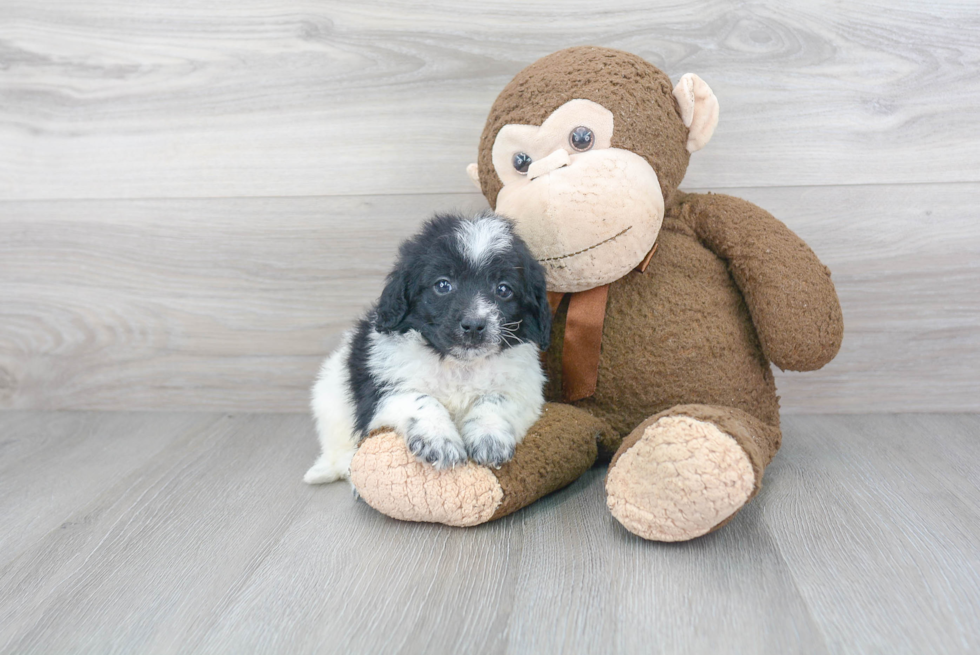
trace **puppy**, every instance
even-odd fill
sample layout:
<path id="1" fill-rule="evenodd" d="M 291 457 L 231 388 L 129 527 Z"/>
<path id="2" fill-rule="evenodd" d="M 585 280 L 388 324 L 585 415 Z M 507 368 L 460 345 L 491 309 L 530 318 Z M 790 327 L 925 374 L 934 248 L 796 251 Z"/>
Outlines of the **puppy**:
<path id="1" fill-rule="evenodd" d="M 462 464 L 469 458 L 481 465 L 498 467 L 512 458 L 517 444 L 542 412 L 544 380 L 539 352 L 548 348 L 551 322 L 543 269 L 507 220 L 488 211 L 471 218 L 454 215 L 437 215 L 400 248 L 398 259 L 376 306 L 344 337 L 341 346 L 325 360 L 312 391 L 312 403 L 322 454 L 303 479 L 312 485 L 349 477 L 349 467 L 358 443 L 376 428 L 390 427 L 403 435 L 412 454 L 442 470 Z"/>

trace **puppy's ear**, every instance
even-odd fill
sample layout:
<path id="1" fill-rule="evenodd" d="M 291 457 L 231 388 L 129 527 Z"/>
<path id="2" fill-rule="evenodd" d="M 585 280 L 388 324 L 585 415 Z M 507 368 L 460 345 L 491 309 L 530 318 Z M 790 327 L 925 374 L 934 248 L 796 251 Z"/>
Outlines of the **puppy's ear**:
<path id="1" fill-rule="evenodd" d="M 547 296 L 544 269 L 531 255 L 529 251 L 525 251 L 524 261 L 525 295 L 527 305 L 526 309 L 525 336 L 539 345 L 540 350 L 545 351 L 549 348 L 551 333 L 551 311 Z"/>
<path id="2" fill-rule="evenodd" d="M 409 307 L 409 299 L 408 276 L 407 271 L 400 267 L 392 271 L 388 276 L 377 307 L 375 324 L 377 329 L 382 332 L 391 332 L 396 331 L 408 313 Z"/>

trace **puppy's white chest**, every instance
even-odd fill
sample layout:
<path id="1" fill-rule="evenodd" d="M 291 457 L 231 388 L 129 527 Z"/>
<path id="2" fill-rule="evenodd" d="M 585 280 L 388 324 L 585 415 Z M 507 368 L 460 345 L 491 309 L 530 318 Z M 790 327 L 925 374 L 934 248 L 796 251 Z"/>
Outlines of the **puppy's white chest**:
<path id="1" fill-rule="evenodd" d="M 441 402 L 454 418 L 465 415 L 476 400 L 486 395 L 514 392 L 528 384 L 528 380 L 541 384 L 534 372 L 539 371 L 536 349 L 529 344 L 513 347 L 493 356 L 466 361 L 447 357 L 441 358 L 426 346 L 418 333 L 410 332 L 402 335 L 377 335 L 372 344 L 374 368 L 373 373 L 394 391 L 413 391 L 432 396 Z"/>
<path id="2" fill-rule="evenodd" d="M 485 395 L 493 393 L 499 388 L 495 382 L 499 382 L 489 369 L 485 362 L 478 362 L 476 366 L 466 367 L 444 360 L 431 377 L 421 380 L 422 386 L 421 391 L 438 399 L 455 419 L 467 413 L 475 401 Z"/>

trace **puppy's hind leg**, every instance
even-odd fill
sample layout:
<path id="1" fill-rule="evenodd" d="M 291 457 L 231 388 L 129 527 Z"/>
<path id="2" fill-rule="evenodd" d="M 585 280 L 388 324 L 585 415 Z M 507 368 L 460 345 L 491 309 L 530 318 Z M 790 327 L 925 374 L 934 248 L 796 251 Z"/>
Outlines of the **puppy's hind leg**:
<path id="1" fill-rule="evenodd" d="M 316 424 L 322 453 L 304 476 L 304 482 L 311 484 L 323 484 L 349 477 L 350 463 L 357 449 L 357 441 L 353 434 L 353 427 L 346 414 L 345 408 L 340 402 L 333 402 L 333 408 L 329 406 L 332 399 L 320 397 L 314 400 Z"/>
<path id="2" fill-rule="evenodd" d="M 322 454 L 304 476 L 304 481 L 309 484 L 320 484 L 332 482 L 342 478 L 349 478 L 350 463 L 356 451 L 358 439 L 354 436 L 353 411 L 348 392 L 348 380 L 346 362 L 349 351 L 349 335 L 345 335 L 345 339 L 340 349 L 325 361 L 312 392 L 311 404 Z"/>
<path id="3" fill-rule="evenodd" d="M 303 480 L 308 484 L 320 484 L 329 483 L 344 478 L 349 478 L 350 463 L 357 449 L 353 447 L 348 450 L 324 452 L 316 461 L 312 467 L 305 473 Z"/>

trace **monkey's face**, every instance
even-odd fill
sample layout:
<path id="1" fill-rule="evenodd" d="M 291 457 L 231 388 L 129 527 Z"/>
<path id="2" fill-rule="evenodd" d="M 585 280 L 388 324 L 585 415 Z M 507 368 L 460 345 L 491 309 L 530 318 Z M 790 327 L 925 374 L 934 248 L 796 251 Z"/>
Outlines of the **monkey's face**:
<path id="1" fill-rule="evenodd" d="M 555 52 L 522 69 L 501 92 L 490 111 L 479 143 L 478 162 L 467 166 L 467 174 L 497 211 L 515 220 L 516 229 L 545 268 L 550 290 L 568 292 L 585 290 L 618 280 L 638 265 L 653 247 L 663 220 L 664 208 L 683 178 L 691 154 L 709 142 L 718 120 L 718 102 L 711 90 L 696 74 L 685 74 L 675 86 L 664 72 L 634 54 L 593 46 L 579 46 Z"/>
<path id="2" fill-rule="evenodd" d="M 496 199 L 496 211 L 515 220 L 516 229 L 546 270 L 548 286 L 552 291 L 573 292 L 597 287 L 621 278 L 640 263 L 654 245 L 664 217 L 664 200 L 657 173 L 644 158 L 628 150 L 610 147 L 615 126 L 613 113 L 598 103 L 576 98 L 559 107 L 539 126 L 509 124 L 501 128 L 492 147 L 493 166 L 503 185 Z"/>

